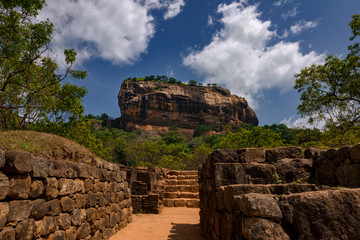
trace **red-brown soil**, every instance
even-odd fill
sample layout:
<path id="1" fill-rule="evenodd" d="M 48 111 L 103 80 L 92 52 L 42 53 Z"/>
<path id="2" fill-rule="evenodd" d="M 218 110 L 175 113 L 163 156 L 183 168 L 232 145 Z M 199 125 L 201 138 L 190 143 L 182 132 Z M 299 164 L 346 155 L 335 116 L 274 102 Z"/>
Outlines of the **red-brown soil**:
<path id="1" fill-rule="evenodd" d="M 165 206 L 160 214 L 133 214 L 134 219 L 133 222 L 109 239 L 112 240 L 199 240 L 203 239 L 200 234 L 199 217 L 199 208 L 184 208 L 180 207 L 172 208 L 166 208 Z"/>

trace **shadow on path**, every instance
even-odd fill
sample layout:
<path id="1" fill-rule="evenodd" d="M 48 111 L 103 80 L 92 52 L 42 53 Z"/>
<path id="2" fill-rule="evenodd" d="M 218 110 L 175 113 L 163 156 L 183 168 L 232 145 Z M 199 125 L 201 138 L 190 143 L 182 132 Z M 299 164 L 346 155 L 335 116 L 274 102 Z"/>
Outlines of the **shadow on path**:
<path id="1" fill-rule="evenodd" d="M 200 224 L 191 224 L 175 223 L 171 223 L 172 227 L 170 231 L 171 234 L 169 235 L 167 240 L 202 240 L 203 238 L 201 237 L 200 228 Z"/>

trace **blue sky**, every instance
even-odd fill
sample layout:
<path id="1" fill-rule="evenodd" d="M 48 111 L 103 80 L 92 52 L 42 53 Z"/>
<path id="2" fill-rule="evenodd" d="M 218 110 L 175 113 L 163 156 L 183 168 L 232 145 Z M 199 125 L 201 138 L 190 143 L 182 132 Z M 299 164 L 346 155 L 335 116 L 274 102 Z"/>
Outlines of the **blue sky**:
<path id="1" fill-rule="evenodd" d="M 88 93 L 84 100 L 85 112 L 97 115 L 105 113 L 114 118 L 121 116 L 116 98 L 122 82 L 127 77 L 141 77 L 149 75 L 166 75 L 188 83 L 191 79 L 206 83 L 215 83 L 229 89 L 234 94 L 245 97 L 258 116 L 261 125 L 283 122 L 292 127 L 306 121 L 296 114 L 296 108 L 299 103 L 299 94 L 293 89 L 294 81 L 293 75 L 313 63 L 321 63 L 327 54 L 346 56 L 351 34 L 349 23 L 353 14 L 360 14 L 360 0 L 265 0 L 261 1 L 177 0 L 47 0 L 48 5 L 41 13 L 41 18 L 48 18 L 56 25 L 52 49 L 57 53 L 57 61 L 62 62 L 62 51 L 66 48 L 75 48 L 78 52 L 78 62 L 76 68 L 88 71 L 88 77 L 84 80 L 75 83 L 87 88 Z"/>

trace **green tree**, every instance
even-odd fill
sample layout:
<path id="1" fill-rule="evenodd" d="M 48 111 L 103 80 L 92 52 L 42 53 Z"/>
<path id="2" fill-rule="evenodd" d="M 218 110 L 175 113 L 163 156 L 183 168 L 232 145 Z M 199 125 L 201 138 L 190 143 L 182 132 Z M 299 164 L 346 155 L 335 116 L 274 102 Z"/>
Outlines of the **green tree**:
<path id="1" fill-rule="evenodd" d="M 183 152 L 182 146 L 175 144 L 166 145 L 163 141 L 159 141 L 155 139 L 151 138 L 146 139 L 142 140 L 135 139 L 129 143 L 128 147 L 125 150 L 127 161 L 133 163 L 137 166 L 143 166 L 148 167 L 152 166 L 159 167 L 165 167 L 169 169 L 183 170 L 185 167 L 184 160 L 188 158 L 187 154 Z"/>
<path id="2" fill-rule="evenodd" d="M 190 80 L 188 84 L 190 86 L 197 86 L 197 81 L 193 80 Z"/>
<path id="3" fill-rule="evenodd" d="M 64 51 L 66 66 L 62 74 L 59 73 L 57 64 L 50 58 L 46 56 L 50 49 L 49 45 L 52 37 L 53 29 L 53 25 L 49 20 L 43 21 L 36 21 L 34 20 L 46 2 L 43 0 L 0 0 L 0 110 L 0 127 L 7 129 L 25 128 L 27 124 L 41 120 L 46 121 L 61 121 L 72 116 L 80 116 L 84 111 L 81 99 L 86 93 L 86 89 L 64 82 L 68 79 L 82 79 L 86 77 L 86 72 L 80 71 L 71 70 L 76 58 L 76 52 L 72 49 Z"/>
<path id="4" fill-rule="evenodd" d="M 220 148 L 227 149 L 227 148 L 234 149 L 250 147 L 277 147 L 284 146 L 283 140 L 281 139 L 281 135 L 263 127 L 253 127 L 252 129 L 240 128 L 237 132 L 233 133 L 234 132 L 229 132 L 221 139 L 220 144 Z"/>
<path id="5" fill-rule="evenodd" d="M 167 145 L 174 144 L 178 144 L 182 145 L 185 139 L 185 136 L 176 130 L 170 130 L 170 131 L 162 133 L 161 136 L 162 137 L 161 140 Z"/>
<path id="6" fill-rule="evenodd" d="M 310 116 L 310 122 L 317 121 L 326 121 L 325 128 L 329 130 L 336 129 L 341 137 L 345 136 L 347 132 L 355 131 L 359 132 L 360 124 L 360 53 L 359 43 L 356 42 L 348 47 L 350 53 L 342 60 L 337 57 L 329 56 L 325 59 L 325 63 L 315 65 L 302 69 L 300 73 L 295 75 L 296 81 L 295 87 L 301 95 L 301 103 L 298 107 L 298 112 L 303 116 Z M 354 15 L 351 22 L 349 24 L 352 30 L 353 36 L 349 39 L 352 41 L 357 40 L 360 34 L 360 15 Z M 347 144 L 344 138 L 340 137 L 339 144 Z"/>
<path id="7" fill-rule="evenodd" d="M 167 82 L 168 81 L 168 77 L 164 75 L 159 78 L 161 81 Z"/>
<path id="8" fill-rule="evenodd" d="M 263 127 L 271 130 L 276 133 L 280 133 L 281 134 L 281 138 L 285 141 L 283 142 L 290 145 L 293 144 L 294 144 L 295 136 L 295 135 L 294 131 L 286 126 L 287 125 L 281 124 L 273 124 L 270 126 L 266 125 Z"/>
<path id="9" fill-rule="evenodd" d="M 209 147 L 210 146 L 204 144 L 194 149 L 194 151 L 190 156 L 189 158 L 185 160 L 186 169 L 189 170 L 197 170 L 200 165 L 204 162 L 207 157 L 213 150 L 213 149 Z"/>
<path id="10" fill-rule="evenodd" d="M 321 141 L 322 137 L 322 134 L 320 130 L 315 128 L 312 129 L 308 128 L 305 128 L 301 129 L 296 129 L 294 130 L 296 138 L 295 139 L 296 144 L 305 147 L 317 147 L 322 145 Z"/>
<path id="11" fill-rule="evenodd" d="M 176 83 L 177 81 L 175 78 L 171 77 L 168 79 L 169 84 L 170 83 Z"/>
<path id="12" fill-rule="evenodd" d="M 206 134 L 210 132 L 211 130 L 212 132 L 212 130 L 211 126 L 207 125 L 198 125 L 195 129 L 193 134 L 193 138 L 201 136 Z"/>

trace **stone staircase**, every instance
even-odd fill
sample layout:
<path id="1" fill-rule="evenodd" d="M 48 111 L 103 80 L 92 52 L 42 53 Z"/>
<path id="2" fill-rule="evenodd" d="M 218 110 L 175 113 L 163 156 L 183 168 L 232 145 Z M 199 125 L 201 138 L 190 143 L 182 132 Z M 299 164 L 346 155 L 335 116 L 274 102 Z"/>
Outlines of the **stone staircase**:
<path id="1" fill-rule="evenodd" d="M 164 197 L 164 207 L 180 207 L 199 208 L 199 194 L 198 171 L 175 171 L 171 170 L 167 175 L 165 181 L 166 181 Z"/>

